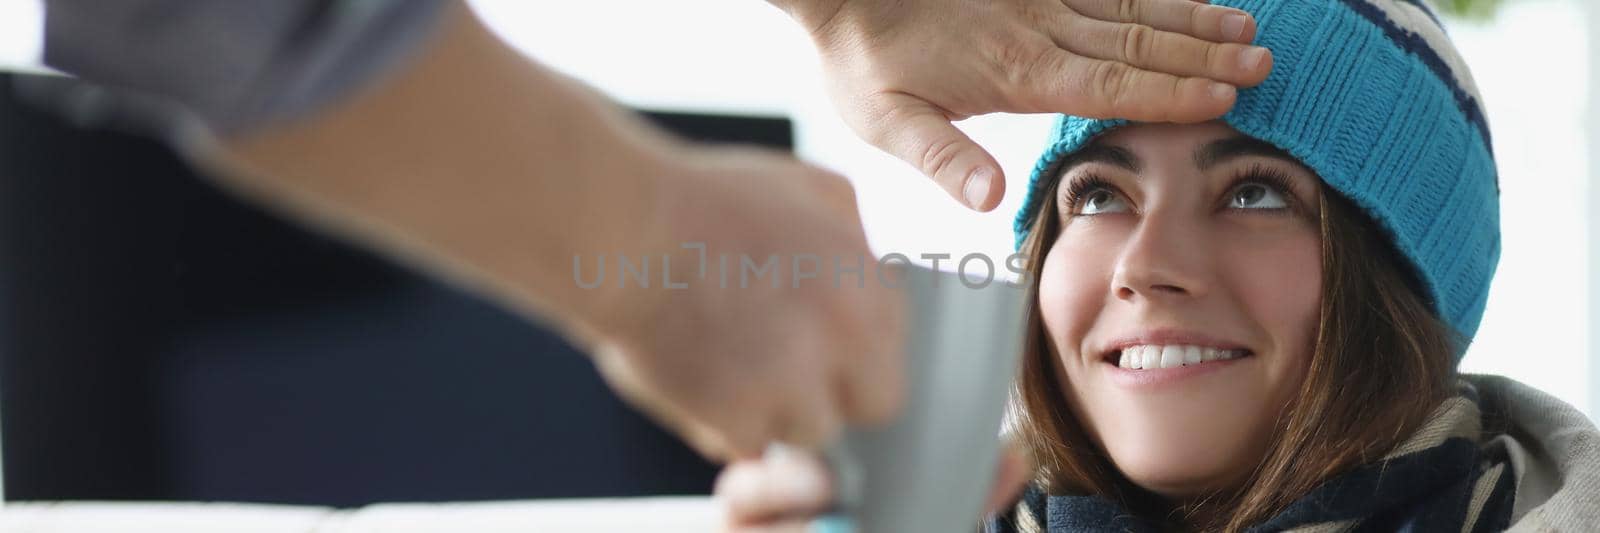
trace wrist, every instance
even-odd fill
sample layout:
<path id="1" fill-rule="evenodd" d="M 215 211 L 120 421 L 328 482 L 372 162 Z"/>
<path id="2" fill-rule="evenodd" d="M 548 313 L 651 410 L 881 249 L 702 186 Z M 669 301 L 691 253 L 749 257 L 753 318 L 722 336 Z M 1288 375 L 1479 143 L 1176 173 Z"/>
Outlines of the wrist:
<path id="1" fill-rule="evenodd" d="M 662 295 L 653 278 L 643 287 L 622 275 L 622 262 L 659 261 L 664 253 L 670 253 L 663 237 L 662 196 L 670 187 L 670 177 L 682 163 L 670 150 L 677 143 L 644 123 L 625 127 L 599 126 L 597 142 L 587 143 L 582 158 L 594 163 L 582 176 L 571 176 L 582 200 L 565 205 L 564 221 L 549 221 L 564 228 L 556 253 L 563 257 L 561 287 L 551 294 L 573 303 L 567 307 L 571 331 L 586 344 L 632 344 Z M 656 275 L 657 263 L 645 267 L 646 276 Z M 615 116 L 627 123 L 636 117 Z"/>

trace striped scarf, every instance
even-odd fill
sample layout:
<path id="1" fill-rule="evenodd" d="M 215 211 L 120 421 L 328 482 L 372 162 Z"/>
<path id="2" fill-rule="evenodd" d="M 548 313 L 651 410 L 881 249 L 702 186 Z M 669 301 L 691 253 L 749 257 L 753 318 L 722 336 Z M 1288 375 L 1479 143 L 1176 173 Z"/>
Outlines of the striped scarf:
<path id="1" fill-rule="evenodd" d="M 1383 531 L 1454 532 L 1502 531 L 1510 526 L 1516 488 L 1509 460 L 1502 448 L 1480 449 L 1482 422 L 1477 391 L 1469 382 L 1461 381 L 1461 394 L 1442 402 L 1420 429 L 1383 459 L 1335 477 L 1287 506 L 1281 513 L 1247 530 L 1252 533 L 1288 531 L 1312 533 Z M 1139 533 L 1160 531 L 1154 522 L 1131 515 L 1109 500 L 1097 496 L 1049 495 L 1031 486 L 1013 510 L 990 520 L 985 529 L 992 533 L 1125 532 Z"/>

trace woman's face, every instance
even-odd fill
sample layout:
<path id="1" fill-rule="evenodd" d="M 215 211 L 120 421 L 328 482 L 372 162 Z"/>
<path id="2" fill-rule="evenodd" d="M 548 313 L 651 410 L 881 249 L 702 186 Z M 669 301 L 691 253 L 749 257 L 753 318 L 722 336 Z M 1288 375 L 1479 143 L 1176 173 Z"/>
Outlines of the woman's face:
<path id="1" fill-rule="evenodd" d="M 1289 155 L 1218 122 L 1191 125 L 1147 124 L 1125 126 L 1104 135 L 1066 160 L 1056 198 L 1059 231 L 1045 261 L 1039 282 L 1040 310 L 1072 411 L 1123 474 L 1143 488 L 1177 500 L 1239 484 L 1264 454 L 1275 419 L 1303 381 L 1316 331 L 1321 279 L 1317 177 Z"/>

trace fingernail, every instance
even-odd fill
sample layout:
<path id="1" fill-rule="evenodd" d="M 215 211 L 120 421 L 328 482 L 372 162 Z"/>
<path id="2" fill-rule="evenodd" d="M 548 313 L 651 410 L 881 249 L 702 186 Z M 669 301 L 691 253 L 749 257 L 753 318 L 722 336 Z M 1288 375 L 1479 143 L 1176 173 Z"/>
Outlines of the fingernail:
<path id="1" fill-rule="evenodd" d="M 974 209 L 981 208 L 988 197 L 993 177 L 993 173 L 991 169 L 984 167 L 976 170 L 970 175 L 964 188 L 964 196 L 968 205 Z"/>
<path id="2" fill-rule="evenodd" d="M 809 525 L 808 529 L 808 533 L 854 533 L 855 527 L 854 521 L 848 516 L 836 514 L 822 516 L 812 520 Z"/>
<path id="3" fill-rule="evenodd" d="M 1231 99 L 1235 94 L 1236 90 L 1233 86 L 1224 83 L 1214 82 L 1211 86 L 1210 91 L 1213 98 L 1219 100 L 1225 101 Z"/>
<path id="4" fill-rule="evenodd" d="M 1251 47 L 1240 54 L 1240 64 L 1242 71 L 1251 72 L 1257 69 L 1265 59 L 1268 53 L 1267 48 L 1257 47 Z"/>
<path id="5" fill-rule="evenodd" d="M 1229 41 L 1239 41 L 1242 37 L 1246 28 L 1248 19 L 1245 15 L 1237 13 L 1231 13 L 1223 16 L 1221 23 L 1223 38 Z"/>

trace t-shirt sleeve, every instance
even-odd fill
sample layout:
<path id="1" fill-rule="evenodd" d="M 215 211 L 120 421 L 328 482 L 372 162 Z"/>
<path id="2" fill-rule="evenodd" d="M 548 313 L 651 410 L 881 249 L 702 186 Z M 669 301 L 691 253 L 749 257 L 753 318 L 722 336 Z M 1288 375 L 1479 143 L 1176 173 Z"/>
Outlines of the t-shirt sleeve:
<path id="1" fill-rule="evenodd" d="M 44 58 L 47 65 L 97 84 L 173 101 L 196 113 L 214 129 L 224 132 L 245 130 L 267 122 L 305 113 L 341 97 L 413 55 L 443 17 L 445 0 L 46 0 Z"/>

